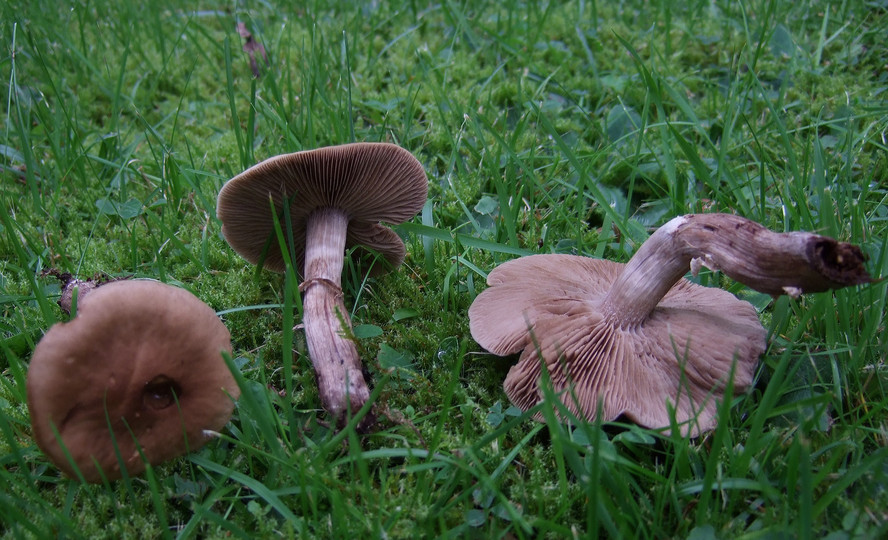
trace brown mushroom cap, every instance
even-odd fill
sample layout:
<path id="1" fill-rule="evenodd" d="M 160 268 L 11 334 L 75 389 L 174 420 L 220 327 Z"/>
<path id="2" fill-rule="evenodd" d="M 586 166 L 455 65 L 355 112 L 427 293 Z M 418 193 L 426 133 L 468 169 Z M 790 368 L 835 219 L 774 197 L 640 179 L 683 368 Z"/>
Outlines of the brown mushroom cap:
<path id="1" fill-rule="evenodd" d="M 37 345 L 30 364 L 27 381 L 28 401 L 35 441 L 44 453 L 69 476 L 76 477 L 75 466 L 89 483 L 120 478 L 122 473 L 114 448 L 116 444 L 128 474 L 140 474 L 146 466 L 138 450 L 139 446 L 147 463 L 156 464 L 202 447 L 208 439 L 207 430 L 218 431 L 228 422 L 239 390 L 220 353 L 231 351 L 230 334 L 211 308 L 183 289 L 150 280 L 116 281 L 93 290 L 80 304 L 75 319 L 54 325 Z M 71 456 L 73 467 L 59 442 L 59 438 Z"/>
<path id="2" fill-rule="evenodd" d="M 304 260 L 305 223 L 309 215 L 319 208 L 337 208 L 345 211 L 349 219 L 347 247 L 360 244 L 383 255 L 387 263 L 397 266 L 404 258 L 404 245 L 393 231 L 381 232 L 380 222 L 398 224 L 412 218 L 421 209 L 427 198 L 428 181 L 423 167 L 410 152 L 396 145 L 387 143 L 353 143 L 277 156 L 263 161 L 233 178 L 224 185 L 218 196 L 217 213 L 223 224 L 222 233 L 233 249 L 251 263 L 258 264 L 267 245 L 264 268 L 282 273 L 285 267 L 278 243 L 274 237 L 274 226 L 269 199 L 273 202 L 280 224 L 284 227 L 283 203 L 288 200 L 296 254 L 296 266 L 301 272 Z"/>
<path id="3" fill-rule="evenodd" d="M 536 255 L 512 260 L 496 268 L 488 277 L 489 288 L 480 294 L 469 310 L 471 333 L 480 346 L 497 355 L 509 355 L 523 351 L 518 362 L 510 371 L 503 386 L 513 404 L 526 411 L 544 399 L 540 369 L 545 363 L 555 391 L 569 410 L 580 418 L 613 420 L 622 414 L 643 426 L 662 427 L 671 425 L 666 402 L 673 403 L 677 423 L 693 421 L 704 430 L 714 423 L 717 404 L 733 366 L 735 391 L 742 392 L 751 384 L 757 360 L 766 348 L 766 333 L 753 306 L 720 289 L 703 287 L 683 279 L 672 287 L 642 325 L 624 327 L 604 315 L 603 300 L 626 265 L 614 262 L 569 255 Z"/>

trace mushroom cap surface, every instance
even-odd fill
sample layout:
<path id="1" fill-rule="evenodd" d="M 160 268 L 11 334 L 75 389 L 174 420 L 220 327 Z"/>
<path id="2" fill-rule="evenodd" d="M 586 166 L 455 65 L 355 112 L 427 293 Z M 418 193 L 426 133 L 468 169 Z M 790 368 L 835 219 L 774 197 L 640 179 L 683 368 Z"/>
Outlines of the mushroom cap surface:
<path id="1" fill-rule="evenodd" d="M 263 266 L 271 271 L 284 272 L 285 264 L 274 231 L 274 218 L 270 208 L 272 203 L 284 231 L 283 201 L 289 201 L 289 212 L 292 225 L 296 268 L 302 271 L 306 220 L 311 213 L 320 208 L 338 208 L 346 213 L 350 221 L 346 247 L 361 245 L 381 254 L 390 267 L 397 267 L 403 260 L 406 251 L 398 235 L 380 223 L 399 224 L 415 216 L 426 202 L 428 187 L 427 175 L 419 161 L 407 150 L 391 143 L 353 143 L 275 156 L 259 163 L 228 181 L 219 193 L 216 213 L 223 224 L 222 233 L 234 250 L 251 263 L 258 264 L 267 245 Z"/>
<path id="2" fill-rule="evenodd" d="M 717 408 L 732 372 L 734 392 L 742 392 L 751 384 L 758 359 L 766 347 L 766 333 L 753 306 L 720 289 L 703 287 L 681 278 L 640 325 L 623 325 L 603 311 L 601 302 L 625 265 L 586 257 L 558 254 L 529 256 L 510 261 L 494 269 L 488 276 L 489 287 L 476 298 L 469 311 L 471 335 L 485 349 L 500 356 L 522 352 L 518 363 L 511 368 L 504 385 L 508 398 L 524 411 L 543 401 L 542 366 L 547 368 L 553 389 L 565 406 L 580 419 L 611 421 L 623 415 L 643 426 L 655 428 L 671 426 L 667 401 L 675 408 L 675 418 L 683 432 L 694 435 L 715 425 Z"/>
<path id="3" fill-rule="evenodd" d="M 138 450 L 140 446 L 146 462 L 156 464 L 202 447 L 208 439 L 205 430 L 220 431 L 227 422 L 240 391 L 222 357 L 222 351 L 231 352 L 230 334 L 213 310 L 188 291 L 155 281 L 135 280 L 110 283 L 95 289 L 80 303 L 75 319 L 52 326 L 35 348 L 28 371 L 27 392 L 34 439 L 43 452 L 65 473 L 76 478 L 76 472 L 59 442 L 59 437 L 86 481 L 101 482 L 103 473 L 110 481 L 121 477 L 121 467 L 115 452 L 115 443 L 129 475 L 140 474 L 146 466 Z"/>

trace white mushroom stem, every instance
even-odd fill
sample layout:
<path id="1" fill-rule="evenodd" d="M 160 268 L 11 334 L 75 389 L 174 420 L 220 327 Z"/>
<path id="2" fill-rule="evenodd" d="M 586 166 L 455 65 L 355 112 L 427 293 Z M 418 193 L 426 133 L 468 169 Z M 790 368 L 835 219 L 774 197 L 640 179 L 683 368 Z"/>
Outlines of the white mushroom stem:
<path id="1" fill-rule="evenodd" d="M 690 270 L 695 274 L 701 266 L 721 271 L 733 279 L 759 291 L 774 295 L 820 291 L 873 281 L 863 267 L 864 256 L 856 246 L 807 232 L 775 233 L 752 221 L 729 214 L 695 214 L 675 218 L 656 231 L 637 251 L 613 285 L 604 302 L 604 311 L 615 323 L 625 327 L 642 323 L 671 287 Z"/>
<path id="2" fill-rule="evenodd" d="M 304 280 L 300 288 L 303 292 L 303 319 L 309 353 L 317 378 L 320 398 L 325 409 L 333 415 L 340 424 L 345 421 L 349 412 L 355 413 L 369 400 L 369 390 L 362 372 L 362 365 L 354 342 L 350 337 L 352 330 L 350 318 L 342 297 L 341 281 L 347 228 L 349 219 L 344 211 L 334 208 L 325 208 L 314 211 L 308 218 L 306 228 Z M 373 421 L 369 417 L 365 423 Z"/>

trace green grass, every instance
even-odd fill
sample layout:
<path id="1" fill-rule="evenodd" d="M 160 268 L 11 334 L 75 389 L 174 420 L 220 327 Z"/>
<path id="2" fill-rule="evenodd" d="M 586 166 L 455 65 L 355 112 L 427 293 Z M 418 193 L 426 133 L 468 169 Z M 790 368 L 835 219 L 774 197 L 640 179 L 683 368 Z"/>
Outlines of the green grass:
<path id="1" fill-rule="evenodd" d="M 491 268 L 520 254 L 559 252 L 626 260 L 652 229 L 678 214 L 706 211 L 736 212 L 776 230 L 813 230 L 862 245 L 874 276 L 888 270 L 888 48 L 888 5 L 883 1 L 519 2 L 307 2 L 295 7 L 232 3 L 195 9 L 194 3 L 93 1 L 0 4 L 3 122 L 0 140 L 0 532 L 6 537 L 510 537 L 879 538 L 888 534 L 888 384 L 885 282 L 833 293 L 771 300 L 712 274 L 700 275 L 702 283 L 725 287 L 758 306 L 771 338 L 754 390 L 722 406 L 719 428 L 694 441 L 620 424 L 561 426 L 548 408 L 540 424 L 510 407 L 500 385 L 513 360 L 486 356 L 470 338 L 466 311 Z M 221 440 L 138 478 L 93 487 L 60 477 L 31 441 L 24 382 L 30 354 L 43 332 L 64 314 L 54 305 L 59 286 L 40 272 L 50 268 L 77 273 L 146 276 L 185 286 L 221 313 L 235 340 L 232 364 L 244 394 Z M 224 181 L 266 156 L 350 141 L 394 141 L 417 155 L 430 176 L 430 202 L 416 220 L 400 227 L 409 255 L 399 273 L 364 281 L 348 269 L 343 284 L 355 324 L 375 325 L 357 345 L 373 377 L 375 401 L 395 418 L 367 437 L 326 428 L 298 323 L 299 301 L 293 279 L 254 270 L 226 246 L 215 213 L 215 196 Z M 254 80 L 236 28 L 241 20 L 268 52 L 270 65 Z"/>

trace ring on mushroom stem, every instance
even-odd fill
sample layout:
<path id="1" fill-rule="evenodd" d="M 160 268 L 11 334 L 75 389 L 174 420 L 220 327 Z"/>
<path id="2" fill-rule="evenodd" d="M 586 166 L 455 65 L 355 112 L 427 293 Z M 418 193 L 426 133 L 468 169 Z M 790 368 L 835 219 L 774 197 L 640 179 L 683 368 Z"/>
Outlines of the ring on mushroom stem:
<path id="1" fill-rule="evenodd" d="M 35 442 L 53 463 L 72 478 L 81 475 L 88 483 L 121 478 L 123 467 L 131 476 L 143 472 L 146 463 L 157 464 L 201 447 L 208 441 L 205 431 L 218 432 L 227 423 L 240 391 L 221 354 L 231 352 L 230 334 L 212 309 L 186 290 L 154 281 L 134 280 L 109 283 L 91 290 L 81 301 L 75 319 L 53 325 L 35 347 L 27 375 L 28 404 Z"/>
<path id="2" fill-rule="evenodd" d="M 542 372 L 547 370 L 554 392 L 569 411 L 580 419 L 610 421 L 622 415 L 646 427 L 663 428 L 671 425 L 668 402 L 683 433 L 694 435 L 714 427 L 718 403 L 731 383 L 734 392 L 744 392 L 752 382 L 755 367 L 766 346 L 766 333 L 753 306 L 720 289 L 699 286 L 682 278 L 690 269 L 694 274 L 703 266 L 720 271 L 754 289 L 777 296 L 789 292 L 815 292 L 872 282 L 863 265 L 865 258 L 858 247 L 806 232 L 776 233 L 746 219 L 727 214 L 702 214 L 677 217 L 660 228 L 641 246 L 627 264 L 568 255 L 535 255 L 512 260 L 497 267 L 488 276 L 489 288 L 478 295 L 469 310 L 471 335 L 485 349 L 500 356 L 522 353 L 517 364 L 511 368 L 504 385 L 508 398 L 524 411 L 543 401 Z"/>
<path id="3" fill-rule="evenodd" d="M 319 277 L 308 280 L 304 280 L 298 287 L 300 292 L 304 292 L 313 285 L 323 285 L 331 288 L 336 296 L 341 296 L 344 294 L 340 285 L 337 284 L 331 280 Z"/>
<path id="4" fill-rule="evenodd" d="M 351 322 L 342 298 L 341 277 L 345 250 L 350 246 L 363 246 L 382 255 L 389 270 L 400 265 L 407 251 L 397 233 L 380 223 L 398 224 L 410 219 L 420 211 L 427 197 L 428 181 L 421 164 L 406 150 L 389 143 L 354 143 L 271 157 L 229 180 L 218 194 L 217 211 L 225 238 L 235 251 L 248 261 L 276 272 L 285 272 L 284 257 L 277 241 L 272 241 L 276 216 L 270 211 L 269 198 L 278 216 L 288 215 L 294 244 L 286 247 L 295 254 L 295 268 L 302 278 L 303 323 L 310 357 L 317 379 L 322 404 L 340 426 L 365 405 L 370 394 L 355 345 L 351 339 Z M 359 431 L 368 430 L 374 422 L 374 415 L 370 412 L 357 425 Z"/>

